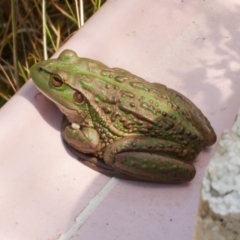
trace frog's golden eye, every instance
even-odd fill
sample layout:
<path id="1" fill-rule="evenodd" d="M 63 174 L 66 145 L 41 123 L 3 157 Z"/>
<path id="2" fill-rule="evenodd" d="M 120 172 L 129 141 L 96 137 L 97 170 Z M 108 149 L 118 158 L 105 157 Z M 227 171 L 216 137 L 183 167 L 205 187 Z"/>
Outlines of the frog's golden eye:
<path id="1" fill-rule="evenodd" d="M 80 104 L 82 104 L 84 101 L 85 100 L 84 97 L 80 92 L 76 91 L 75 91 L 73 95 L 73 99 L 75 103 Z"/>
<path id="2" fill-rule="evenodd" d="M 61 87 L 63 84 L 63 82 L 60 76 L 55 74 L 52 74 L 51 77 L 51 81 L 53 86 L 56 87 Z"/>

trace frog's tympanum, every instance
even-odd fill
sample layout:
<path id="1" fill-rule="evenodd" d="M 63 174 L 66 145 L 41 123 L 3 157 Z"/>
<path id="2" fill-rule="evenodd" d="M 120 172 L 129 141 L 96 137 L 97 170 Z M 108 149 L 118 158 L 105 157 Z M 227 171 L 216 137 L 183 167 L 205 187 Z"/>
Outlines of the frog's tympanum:
<path id="1" fill-rule="evenodd" d="M 66 143 L 76 152 L 87 154 L 83 161 L 87 165 L 101 172 L 128 179 L 164 183 L 180 183 L 189 181 L 194 178 L 196 171 L 192 163 L 203 147 L 212 145 L 216 140 L 216 135 L 209 122 L 199 109 L 188 99 L 181 94 L 158 83 L 151 83 L 120 68 L 110 68 L 98 61 L 85 58 L 79 58 L 72 50 L 64 50 L 57 59 L 52 59 L 35 64 L 30 71 L 34 82 L 40 91 L 58 106 L 65 116 L 62 126 L 62 136 Z"/>

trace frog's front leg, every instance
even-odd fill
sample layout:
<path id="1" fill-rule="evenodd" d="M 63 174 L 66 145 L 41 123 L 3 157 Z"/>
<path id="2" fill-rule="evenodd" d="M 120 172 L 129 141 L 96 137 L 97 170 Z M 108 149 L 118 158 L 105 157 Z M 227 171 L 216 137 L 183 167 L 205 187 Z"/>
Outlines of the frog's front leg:
<path id="1" fill-rule="evenodd" d="M 76 150 L 80 152 L 93 154 L 97 152 L 99 148 L 100 143 L 99 136 L 98 132 L 93 128 L 87 127 L 80 127 L 80 126 L 76 124 L 71 124 L 64 116 L 62 124 L 62 135 L 63 139 L 67 142 L 67 144 L 74 148 Z"/>
<path id="2" fill-rule="evenodd" d="M 116 141 L 112 144 L 108 146 L 104 154 L 104 160 L 108 165 L 121 172 L 139 180 L 163 183 L 181 183 L 190 181 L 194 178 L 196 171 L 194 166 L 187 162 L 192 162 L 192 156 L 189 155 L 190 151 L 187 149 L 182 149 L 182 145 L 165 140 L 146 137 L 135 137 L 127 137 Z"/>
<path id="3" fill-rule="evenodd" d="M 68 148 L 74 153 L 83 164 L 97 171 L 105 174 L 110 176 L 114 176 L 125 179 L 129 179 L 134 180 L 131 176 L 127 175 L 108 165 L 101 159 L 94 156 L 97 152 L 99 150 L 100 146 L 99 136 L 96 130 L 92 128 L 84 128 L 80 129 L 77 125 L 72 125 L 64 116 L 62 126 L 62 134 L 63 138 L 67 144 Z"/>

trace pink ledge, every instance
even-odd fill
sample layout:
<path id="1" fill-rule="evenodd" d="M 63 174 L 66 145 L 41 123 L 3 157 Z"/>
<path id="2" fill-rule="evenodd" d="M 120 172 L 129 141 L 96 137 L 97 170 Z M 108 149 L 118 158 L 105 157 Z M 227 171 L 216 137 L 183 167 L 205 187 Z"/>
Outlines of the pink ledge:
<path id="1" fill-rule="evenodd" d="M 142 240 L 171 239 L 191 240 L 203 173 L 214 147 L 203 150 L 196 160 L 197 175 L 190 184 L 177 185 L 165 185 L 126 181 L 108 177 L 89 169 L 81 164 L 64 148 L 59 132 L 62 116 L 56 107 L 38 92 L 31 80 L 0 110 L 0 239 L 34 240 L 58 239 L 62 240 L 93 239 L 116 240 L 135 239 Z M 112 67 L 121 67 L 152 82 L 160 82 L 184 94 L 198 106 L 208 118 L 219 136 L 223 130 L 232 126 L 239 106 L 240 76 L 239 54 L 240 8 L 239 2 L 232 0 L 197 0 L 193 1 L 179 0 L 109 0 L 96 15 L 65 44 L 61 50 L 68 48 L 74 50 L 81 56 L 99 60 Z"/>

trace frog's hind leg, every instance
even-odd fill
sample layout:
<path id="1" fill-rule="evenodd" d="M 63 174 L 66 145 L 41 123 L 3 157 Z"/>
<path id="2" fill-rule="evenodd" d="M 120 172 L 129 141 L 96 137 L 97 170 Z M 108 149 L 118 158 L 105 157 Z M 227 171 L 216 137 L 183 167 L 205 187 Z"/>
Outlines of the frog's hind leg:
<path id="1" fill-rule="evenodd" d="M 115 142 L 107 147 L 104 155 L 104 159 L 107 164 L 117 170 L 138 180 L 161 183 L 180 183 L 187 182 L 193 179 L 196 173 L 195 168 L 191 163 L 193 156 L 187 155 L 188 151 L 184 151 L 180 145 L 169 141 L 145 137 L 126 137 Z"/>

